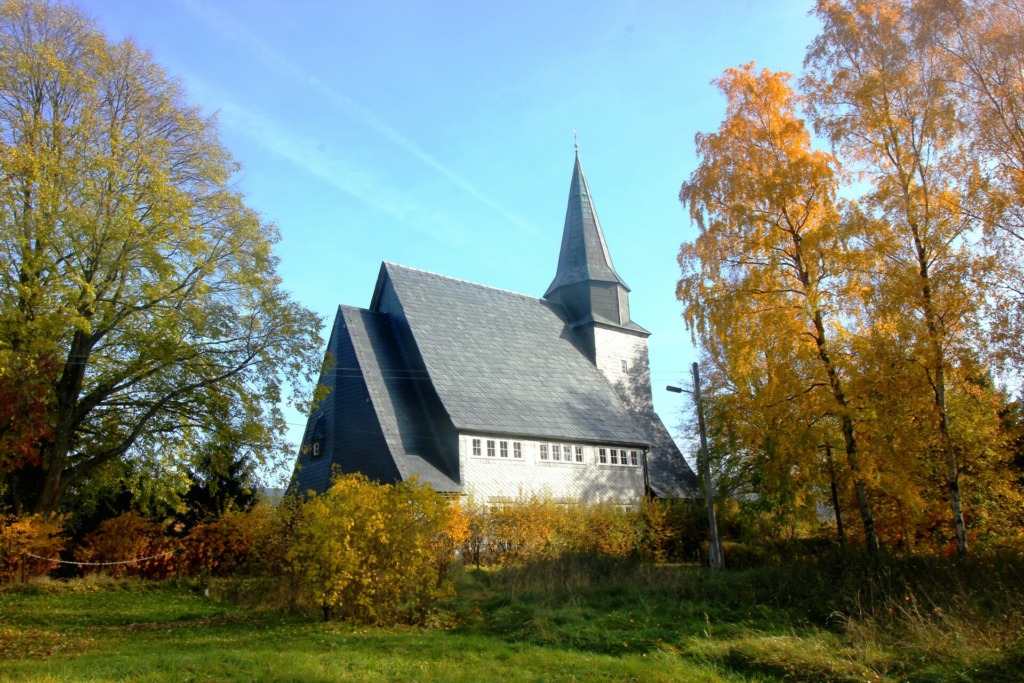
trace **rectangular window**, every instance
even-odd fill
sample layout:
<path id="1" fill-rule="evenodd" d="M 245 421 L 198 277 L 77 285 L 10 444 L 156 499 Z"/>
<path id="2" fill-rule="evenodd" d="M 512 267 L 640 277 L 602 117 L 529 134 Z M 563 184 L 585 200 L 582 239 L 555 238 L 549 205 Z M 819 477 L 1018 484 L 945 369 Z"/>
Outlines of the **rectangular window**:
<path id="1" fill-rule="evenodd" d="M 540 444 L 539 448 L 540 460 L 548 460 L 548 444 Z"/>
<path id="2" fill-rule="evenodd" d="M 474 456 L 478 456 L 482 455 L 481 448 L 481 439 L 472 439 L 472 453 Z"/>
<path id="3" fill-rule="evenodd" d="M 500 457 L 504 458 L 508 458 L 508 441 L 500 441 L 499 445 L 500 449 Z"/>
<path id="4" fill-rule="evenodd" d="M 634 466 L 638 465 L 638 452 L 635 450 L 630 450 L 630 460 L 632 465 Z"/>
<path id="5" fill-rule="evenodd" d="M 618 455 L 619 451 L 616 449 L 611 449 L 610 454 L 610 464 L 614 465 L 618 464 Z"/>
<path id="6" fill-rule="evenodd" d="M 518 459 L 522 459 L 522 446 L 521 442 L 513 442 L 513 457 Z"/>
<path id="7" fill-rule="evenodd" d="M 312 458 L 318 458 L 321 453 L 321 445 L 319 441 L 314 441 L 312 445 Z"/>
<path id="8" fill-rule="evenodd" d="M 575 460 L 578 464 L 583 462 L 583 450 L 582 446 L 574 446 L 575 454 Z"/>
<path id="9" fill-rule="evenodd" d="M 495 440 L 487 440 L 487 457 L 495 457 Z"/>
<path id="10" fill-rule="evenodd" d="M 561 460 L 561 448 L 559 444 L 552 444 L 551 446 L 552 460 L 557 461 Z"/>
<path id="11" fill-rule="evenodd" d="M 607 449 L 603 448 L 599 448 L 599 463 L 603 464 L 607 464 Z"/>
<path id="12" fill-rule="evenodd" d="M 621 368 L 623 373 L 629 372 L 628 371 L 628 364 L 626 360 L 621 360 Z"/>

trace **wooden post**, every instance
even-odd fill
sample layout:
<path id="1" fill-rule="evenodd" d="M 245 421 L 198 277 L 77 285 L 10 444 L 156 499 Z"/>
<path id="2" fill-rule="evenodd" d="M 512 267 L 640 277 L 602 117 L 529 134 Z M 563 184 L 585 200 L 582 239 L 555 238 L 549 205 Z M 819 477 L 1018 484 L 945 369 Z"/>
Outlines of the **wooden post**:
<path id="1" fill-rule="evenodd" d="M 699 468 L 704 484 L 710 534 L 709 545 L 709 563 L 712 570 L 719 570 L 724 569 L 724 557 L 718 533 L 714 502 L 713 484 L 710 471 L 709 454 L 700 388 L 699 363 L 693 362 L 692 367 L 694 386 L 694 396 L 696 407 L 700 440 L 700 459 Z"/>

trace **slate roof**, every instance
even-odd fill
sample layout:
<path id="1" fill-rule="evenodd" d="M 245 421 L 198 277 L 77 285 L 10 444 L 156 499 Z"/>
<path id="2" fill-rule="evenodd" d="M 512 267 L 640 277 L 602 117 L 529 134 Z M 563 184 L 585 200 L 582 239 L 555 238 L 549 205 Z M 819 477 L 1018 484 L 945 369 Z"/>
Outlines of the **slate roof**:
<path id="1" fill-rule="evenodd" d="M 699 479 L 682 456 L 665 426 L 657 414 L 651 412 L 645 422 L 650 446 L 647 459 L 650 485 L 652 492 L 659 498 L 691 498 L 699 495 Z"/>
<path id="2" fill-rule="evenodd" d="M 430 400 L 434 395 L 428 386 L 426 377 L 409 368 L 398 346 L 389 316 L 348 306 L 339 306 L 339 317 L 343 318 L 358 361 L 358 366 L 392 458 L 402 480 L 415 476 L 442 492 L 455 492 L 461 489 L 452 476 L 442 470 L 445 459 L 440 440 L 431 428 L 431 415 L 442 411 L 441 406 Z M 341 372 L 355 373 L 355 369 L 341 368 Z"/>
<path id="3" fill-rule="evenodd" d="M 577 152 L 571 183 L 558 266 L 555 276 L 545 295 L 545 299 L 560 287 L 581 282 L 596 281 L 617 283 L 630 290 L 615 270 Z"/>
<path id="4" fill-rule="evenodd" d="M 453 425 L 460 430 L 627 445 L 644 445 L 649 442 L 644 428 L 635 421 L 605 378 L 578 348 L 562 308 L 548 301 L 385 262 L 381 275 L 391 282 L 431 382 Z M 382 285 L 380 281 L 374 299 L 378 303 Z"/>

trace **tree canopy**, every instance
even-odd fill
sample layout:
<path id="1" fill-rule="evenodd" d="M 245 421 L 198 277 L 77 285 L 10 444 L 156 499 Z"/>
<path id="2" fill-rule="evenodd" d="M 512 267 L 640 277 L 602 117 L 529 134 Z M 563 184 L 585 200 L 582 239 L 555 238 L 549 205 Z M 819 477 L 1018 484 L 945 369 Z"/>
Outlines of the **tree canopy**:
<path id="1" fill-rule="evenodd" d="M 1021 490 L 1005 483 L 1012 456 L 1009 433 L 999 424 L 1012 403 L 1004 388 L 1021 379 L 1021 217 L 1019 115 L 1022 86 L 1024 7 L 1018 0 L 819 0 L 815 11 L 823 30 L 809 47 L 799 91 L 790 87 L 789 76 L 747 66 L 728 70 L 717 83 L 729 102 L 720 131 L 696 136 L 699 165 L 679 194 L 701 233 L 681 248 L 679 296 L 707 364 L 711 365 L 709 403 L 717 418 L 722 449 L 730 449 L 750 485 L 770 496 L 791 489 L 789 504 L 821 502 L 829 485 L 844 483 L 861 514 L 866 545 L 876 547 L 875 534 L 904 546 L 949 539 L 962 556 L 968 552 L 970 538 L 997 528 L 989 501 L 997 488 L 1002 501 L 1020 500 Z M 834 441 L 846 445 L 846 472 L 837 477 L 831 462 L 821 462 Z M 832 146 L 832 153 L 814 149 L 802 114 Z M 952 523 L 940 532 L 936 520 L 943 504 Z M 1018 514 L 1010 503 L 1003 520 Z"/>
<path id="2" fill-rule="evenodd" d="M 112 44 L 77 8 L 37 0 L 3 0 L 0 13 L 0 392 L 23 387 L 30 400 L 21 410 L 42 417 L 11 446 L 0 414 L 1 472 L 6 472 L 7 497 L 23 507 L 49 514 L 114 461 L 133 460 L 166 471 L 186 472 L 190 463 L 220 452 L 230 464 L 242 453 L 261 461 L 282 453 L 283 420 L 278 406 L 285 388 L 307 385 L 318 366 L 320 318 L 291 299 L 282 287 L 272 249 L 278 231 L 248 207 L 230 180 L 237 167 L 219 141 L 215 122 L 187 103 L 181 86 L 130 40 Z"/>

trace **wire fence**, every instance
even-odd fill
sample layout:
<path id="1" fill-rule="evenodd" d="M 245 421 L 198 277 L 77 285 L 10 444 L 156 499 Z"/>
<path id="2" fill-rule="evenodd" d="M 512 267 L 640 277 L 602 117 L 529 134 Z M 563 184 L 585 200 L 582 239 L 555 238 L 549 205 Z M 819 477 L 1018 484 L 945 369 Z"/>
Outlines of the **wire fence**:
<path id="1" fill-rule="evenodd" d="M 176 554 L 180 554 L 180 550 L 171 550 L 156 555 L 128 560 L 108 562 L 88 562 L 74 561 L 42 557 L 28 552 L 22 553 L 26 557 L 31 557 L 36 559 L 58 564 L 81 566 L 89 566 L 96 567 L 124 565 L 144 562 L 161 558 Z"/>

